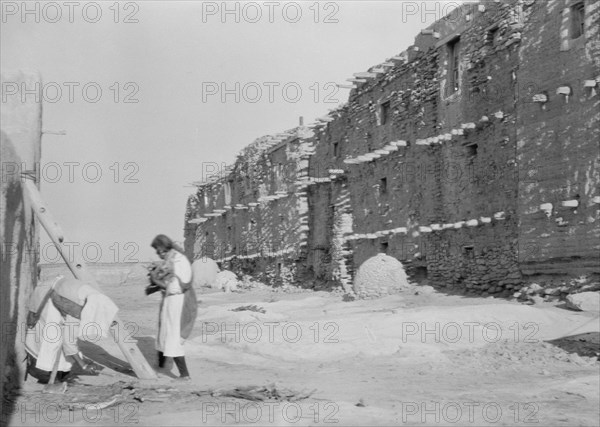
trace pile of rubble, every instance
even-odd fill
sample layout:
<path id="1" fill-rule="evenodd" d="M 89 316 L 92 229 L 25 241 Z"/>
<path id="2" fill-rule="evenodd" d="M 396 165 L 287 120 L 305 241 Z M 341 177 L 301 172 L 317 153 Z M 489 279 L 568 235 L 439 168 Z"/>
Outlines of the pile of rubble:
<path id="1" fill-rule="evenodd" d="M 575 310 L 597 312 L 600 310 L 600 282 L 590 280 L 583 276 L 572 280 L 568 283 L 564 282 L 559 285 L 543 286 L 537 283 L 532 283 L 522 288 L 517 292 L 512 295 L 520 301 L 532 304 L 544 301 L 565 301 L 567 307 Z"/>
<path id="2" fill-rule="evenodd" d="M 238 291 L 240 292 L 244 291 L 257 290 L 267 289 L 268 287 L 262 281 L 254 280 L 252 276 L 248 275 L 243 275 L 241 279 L 238 283 Z"/>

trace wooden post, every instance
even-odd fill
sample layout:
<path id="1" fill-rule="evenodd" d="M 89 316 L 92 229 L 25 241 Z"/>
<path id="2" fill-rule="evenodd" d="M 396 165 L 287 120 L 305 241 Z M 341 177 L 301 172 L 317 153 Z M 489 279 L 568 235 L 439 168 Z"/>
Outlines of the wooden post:
<path id="1" fill-rule="evenodd" d="M 83 261 L 76 253 L 72 254 L 74 259 L 69 259 L 68 253 L 66 253 L 63 243 L 65 240 L 64 234 L 60 226 L 54 219 L 48 210 L 35 183 L 29 179 L 25 179 L 24 182 L 25 193 L 28 198 L 34 212 L 64 260 L 66 264 L 77 279 L 87 282 L 97 288 L 99 288 L 98 284 L 94 277 L 89 271 Z M 113 324 L 116 328 L 111 328 L 114 338 L 125 357 L 132 367 L 137 376 L 141 379 L 157 379 L 155 371 L 150 366 L 141 352 L 135 343 L 125 342 L 125 338 L 129 336 L 123 325 L 121 320 L 116 315 Z"/>
<path id="2" fill-rule="evenodd" d="M 50 385 L 54 384 L 57 374 L 60 361 L 60 357 L 62 350 L 63 349 L 59 347 L 56 356 L 55 354 L 55 359 L 51 373 L 48 383 Z"/>

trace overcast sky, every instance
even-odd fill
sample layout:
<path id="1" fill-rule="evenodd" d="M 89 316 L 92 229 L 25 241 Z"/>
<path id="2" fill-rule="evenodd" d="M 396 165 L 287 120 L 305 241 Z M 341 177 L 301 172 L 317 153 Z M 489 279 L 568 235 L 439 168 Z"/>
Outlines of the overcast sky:
<path id="1" fill-rule="evenodd" d="M 407 49 L 420 29 L 431 23 L 458 2 L 429 2 L 426 11 L 422 2 L 378 1 L 226 3 L 231 13 L 223 15 L 222 2 L 164 1 L 116 3 L 108 2 L 38 3 L 28 3 L 28 14 L 20 2 L 2 2 L 1 63 L 3 70 L 27 69 L 39 72 L 43 80 L 43 129 L 50 131 L 66 130 L 66 135 L 42 135 L 42 194 L 78 253 L 90 261 L 146 261 L 156 258 L 149 245 L 155 234 L 164 233 L 182 242 L 186 199 L 195 189 L 186 185 L 202 179 L 203 165 L 233 162 L 236 153 L 258 137 L 295 127 L 301 115 L 307 124 L 348 100 L 348 89 L 335 90 L 330 83 L 347 83 L 345 79 Z M 56 256 L 42 231 L 42 262 L 52 262 Z M 222 100 L 222 88 L 231 90 Z"/>

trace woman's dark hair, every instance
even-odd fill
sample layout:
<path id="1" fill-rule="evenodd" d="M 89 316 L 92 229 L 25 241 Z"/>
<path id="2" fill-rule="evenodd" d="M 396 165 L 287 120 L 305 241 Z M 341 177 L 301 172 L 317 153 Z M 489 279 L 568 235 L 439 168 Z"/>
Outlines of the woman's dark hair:
<path id="1" fill-rule="evenodd" d="M 152 241 L 151 246 L 155 249 L 161 248 L 167 251 L 174 249 L 182 254 L 187 257 L 184 250 L 177 244 L 171 239 L 167 236 L 163 234 L 158 234 Z"/>
<path id="2" fill-rule="evenodd" d="M 158 234 L 152 241 L 151 246 L 155 249 L 156 249 L 160 248 L 168 251 L 174 248 L 174 242 L 167 236 L 163 234 Z"/>

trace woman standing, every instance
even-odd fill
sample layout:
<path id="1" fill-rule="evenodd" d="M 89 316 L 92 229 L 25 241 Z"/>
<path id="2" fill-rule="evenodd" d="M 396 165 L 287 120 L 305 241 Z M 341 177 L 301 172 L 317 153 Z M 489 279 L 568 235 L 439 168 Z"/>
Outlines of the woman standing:
<path id="1" fill-rule="evenodd" d="M 159 323 L 156 347 L 158 354 L 159 368 L 164 368 L 166 357 L 172 357 L 180 373 L 180 380 L 190 380 L 189 374 L 184 355 L 184 342 L 190 335 L 197 312 L 197 305 L 195 293 L 191 285 L 192 275 L 191 265 L 181 249 L 167 236 L 161 234 L 154 238 L 151 245 L 163 262 L 152 270 L 150 274 L 152 284 L 160 288 L 162 295 L 159 314 Z"/>

